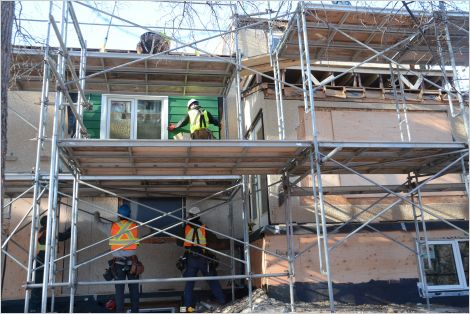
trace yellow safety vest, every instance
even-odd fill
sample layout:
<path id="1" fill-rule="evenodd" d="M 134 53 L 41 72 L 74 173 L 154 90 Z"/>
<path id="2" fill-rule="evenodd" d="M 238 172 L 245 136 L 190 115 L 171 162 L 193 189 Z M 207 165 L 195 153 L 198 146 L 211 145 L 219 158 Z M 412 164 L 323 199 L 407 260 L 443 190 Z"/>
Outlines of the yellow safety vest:
<path id="1" fill-rule="evenodd" d="M 197 246 L 194 244 L 198 244 L 200 246 L 207 246 L 206 234 L 206 230 L 204 225 L 198 228 L 194 228 L 194 227 L 188 224 L 185 227 L 185 238 L 184 247 L 186 247 Z M 197 233 L 194 233 L 195 229 L 197 230 Z"/>
<path id="2" fill-rule="evenodd" d="M 188 111 L 188 113 L 190 120 L 190 132 L 193 133 L 198 130 L 203 129 L 207 129 L 209 124 L 209 119 L 208 114 L 206 110 L 205 110 L 192 109 Z"/>
<path id="3" fill-rule="evenodd" d="M 122 248 L 125 250 L 136 250 L 139 243 L 134 241 L 138 240 L 137 232 L 137 228 L 133 228 L 137 225 L 131 221 L 125 220 L 121 220 L 112 224 L 111 232 L 111 236 L 113 236 L 109 241 L 109 245 L 111 246 L 111 250 L 116 250 Z M 128 230 L 132 228 L 135 229 Z"/>
<path id="4" fill-rule="evenodd" d="M 36 250 L 36 255 L 39 254 L 40 251 L 45 251 L 46 245 L 44 244 L 40 244 L 39 240 L 42 236 L 44 232 L 45 231 L 40 231 L 38 235 L 37 245 Z"/>

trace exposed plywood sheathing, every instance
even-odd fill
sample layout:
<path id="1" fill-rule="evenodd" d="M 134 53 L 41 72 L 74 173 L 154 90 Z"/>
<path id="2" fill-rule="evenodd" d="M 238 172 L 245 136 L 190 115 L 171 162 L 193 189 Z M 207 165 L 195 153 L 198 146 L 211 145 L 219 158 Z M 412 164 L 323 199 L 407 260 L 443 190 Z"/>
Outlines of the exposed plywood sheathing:
<path id="1" fill-rule="evenodd" d="M 415 255 L 410 251 L 404 249 L 393 242 L 376 233 L 366 233 L 358 234 L 344 245 L 334 250 L 331 254 L 331 264 L 334 270 L 334 275 L 333 279 L 335 283 L 356 283 L 367 282 L 371 280 L 398 280 L 402 278 L 415 278 L 417 265 Z M 296 278 L 302 278 L 302 282 L 311 282 L 315 283 L 322 282 L 323 278 L 319 271 L 319 263 L 316 246 L 296 259 Z M 253 254 L 256 258 L 252 260 L 254 270 L 261 270 L 266 273 L 277 273 L 287 271 L 287 262 L 267 254 L 257 253 L 253 249 Z M 257 246 L 264 246 L 267 250 L 274 251 L 282 255 L 287 256 L 286 242 L 284 236 L 274 235 L 268 235 L 256 241 Z M 315 244 L 317 240 L 315 235 L 294 235 L 294 244 L 296 253 L 309 245 Z M 386 234 L 410 247 L 414 247 L 414 233 L 406 231 L 393 231 Z M 270 286 L 284 285 L 289 284 L 285 278 L 267 278 L 257 281 L 257 285 L 262 284 Z M 429 231 L 429 235 L 433 238 L 459 236 L 459 232 L 453 231 Z M 344 234 L 329 235 L 330 246 L 344 238 Z"/>

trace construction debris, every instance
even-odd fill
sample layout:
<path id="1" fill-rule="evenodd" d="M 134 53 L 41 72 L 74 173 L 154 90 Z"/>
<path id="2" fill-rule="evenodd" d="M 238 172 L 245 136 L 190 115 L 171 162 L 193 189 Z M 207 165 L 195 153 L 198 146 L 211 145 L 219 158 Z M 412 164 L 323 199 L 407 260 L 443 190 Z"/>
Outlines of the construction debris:
<path id="1" fill-rule="evenodd" d="M 348 304 L 336 304 L 336 312 L 349 313 L 379 312 L 382 313 L 424 313 L 428 312 L 439 313 L 468 313 L 468 307 L 455 307 L 432 305 L 429 312 L 425 304 L 408 304 L 404 305 L 394 304 L 379 305 L 369 304 L 358 305 Z M 250 309 L 248 297 L 235 301 L 223 307 L 217 308 L 210 312 L 223 313 L 284 313 L 291 312 L 290 304 L 269 297 L 264 290 L 258 289 L 253 292 L 253 310 Z M 295 302 L 294 312 L 330 312 L 330 308 L 328 300 L 321 302 Z"/>

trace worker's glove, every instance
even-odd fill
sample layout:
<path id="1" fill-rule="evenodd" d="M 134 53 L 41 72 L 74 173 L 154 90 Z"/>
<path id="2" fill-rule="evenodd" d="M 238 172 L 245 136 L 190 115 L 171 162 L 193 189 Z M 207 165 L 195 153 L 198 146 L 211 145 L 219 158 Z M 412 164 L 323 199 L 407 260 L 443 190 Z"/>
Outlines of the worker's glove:
<path id="1" fill-rule="evenodd" d="M 171 131 L 170 132 L 174 130 L 175 128 L 176 130 L 176 126 L 174 124 L 170 124 L 167 129 L 169 130 L 167 131 Z"/>

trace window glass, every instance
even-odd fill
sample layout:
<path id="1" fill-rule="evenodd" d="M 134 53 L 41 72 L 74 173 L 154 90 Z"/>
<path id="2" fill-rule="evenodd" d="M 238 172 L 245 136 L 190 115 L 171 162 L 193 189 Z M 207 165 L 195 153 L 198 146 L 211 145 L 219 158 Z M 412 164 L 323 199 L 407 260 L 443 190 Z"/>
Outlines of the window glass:
<path id="1" fill-rule="evenodd" d="M 271 45 L 271 52 L 270 50 L 271 54 L 277 47 L 280 41 L 281 37 L 282 36 L 274 36 L 276 35 L 272 36 Z"/>
<path id="2" fill-rule="evenodd" d="M 162 104 L 161 100 L 138 100 L 137 105 L 137 139 L 162 139 L 161 130 L 161 114 Z"/>
<path id="3" fill-rule="evenodd" d="M 469 242 L 467 241 L 459 241 L 459 248 L 460 252 L 466 280 L 467 286 L 469 285 Z"/>
<path id="4" fill-rule="evenodd" d="M 252 218 L 254 219 L 258 217 L 258 212 L 264 213 L 268 211 L 267 198 L 267 181 L 266 176 L 257 175 L 253 175 L 251 178 L 252 185 L 251 190 L 252 210 L 253 208 Z"/>
<path id="5" fill-rule="evenodd" d="M 131 101 L 113 101 L 112 99 L 110 109 L 110 132 L 109 139 L 130 139 L 131 133 Z"/>
<path id="6" fill-rule="evenodd" d="M 163 214 L 172 212 L 173 217 L 174 216 L 183 218 L 182 199 L 180 198 L 144 198 L 137 201 L 140 203 L 138 206 L 136 220 L 143 222 L 154 220 L 147 225 L 163 230 L 161 229 L 168 229 L 166 231 L 175 235 L 179 235 L 183 225 L 179 224 L 182 220 Z M 162 232 L 154 237 L 168 237 L 169 235 Z M 140 205 L 140 204 L 146 205 L 150 207 L 158 209 L 159 211 Z M 157 231 L 153 229 L 152 233 Z M 175 227 L 168 228 L 172 226 Z"/>
<path id="7" fill-rule="evenodd" d="M 459 285 L 459 281 L 454 256 L 452 244 L 447 243 L 445 244 L 430 244 L 429 247 L 430 251 L 429 254 L 431 261 L 431 267 L 430 269 L 427 262 L 427 258 L 424 258 L 425 271 L 427 283 L 431 286 L 436 285 Z M 423 246 L 421 251 L 425 252 L 426 248 Z"/>

